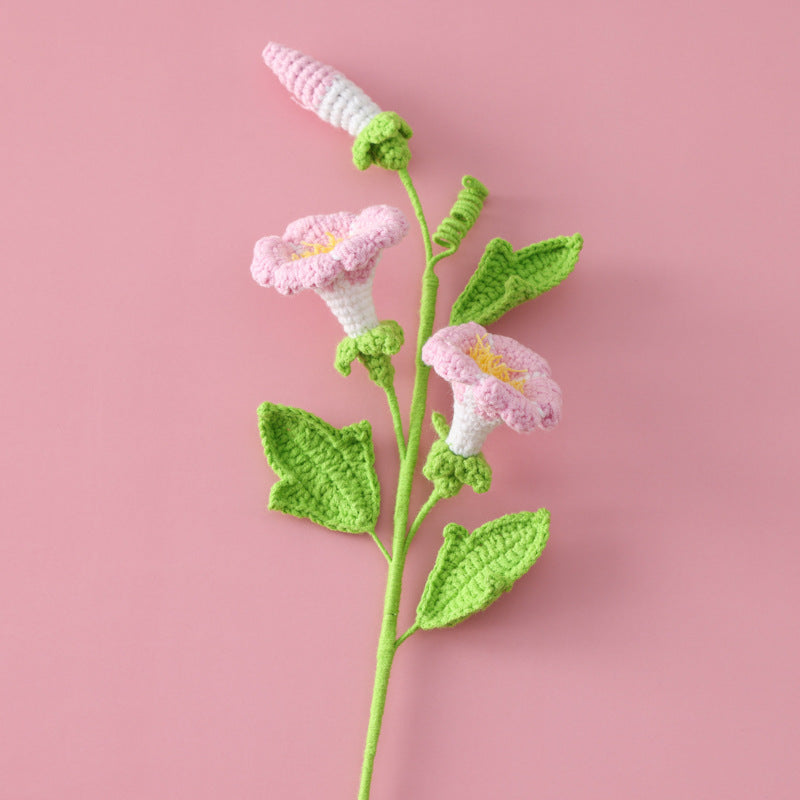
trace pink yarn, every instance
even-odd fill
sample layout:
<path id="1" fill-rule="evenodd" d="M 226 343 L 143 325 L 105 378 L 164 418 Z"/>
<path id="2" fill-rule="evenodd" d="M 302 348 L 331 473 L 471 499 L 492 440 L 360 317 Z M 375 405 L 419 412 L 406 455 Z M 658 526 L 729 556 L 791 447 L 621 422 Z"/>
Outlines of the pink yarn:
<path id="1" fill-rule="evenodd" d="M 270 236 L 260 239 L 255 246 L 251 272 L 256 282 L 265 287 L 272 287 L 282 294 L 289 295 L 307 289 L 323 289 L 330 286 L 340 275 L 354 284 L 368 281 L 383 249 L 399 243 L 409 230 L 408 222 L 400 210 L 384 205 L 367 207 L 359 214 L 344 212 L 326 215 L 311 215 L 292 222 L 282 236 Z M 329 251 L 307 256 L 309 244 L 330 245 L 329 233 L 340 241 Z"/>
<path id="2" fill-rule="evenodd" d="M 271 41 L 263 51 L 262 55 L 265 62 L 289 91 L 293 94 L 301 105 L 310 111 L 317 111 L 326 93 L 339 73 L 332 67 L 322 63 L 298 51 Z"/>
<path id="3" fill-rule="evenodd" d="M 489 422 L 502 420 L 515 431 L 523 432 L 554 427 L 560 420 L 562 399 L 560 388 L 551 377 L 549 365 L 542 357 L 511 338 L 487 333 L 483 327 L 473 321 L 461 325 L 447 327 L 434 334 L 423 347 L 422 360 L 453 385 L 454 396 L 457 403 L 461 403 L 469 389 L 474 413 Z M 483 371 L 468 353 L 478 337 L 487 336 L 492 349 L 512 370 L 524 370 L 525 383 L 522 391 Z"/>

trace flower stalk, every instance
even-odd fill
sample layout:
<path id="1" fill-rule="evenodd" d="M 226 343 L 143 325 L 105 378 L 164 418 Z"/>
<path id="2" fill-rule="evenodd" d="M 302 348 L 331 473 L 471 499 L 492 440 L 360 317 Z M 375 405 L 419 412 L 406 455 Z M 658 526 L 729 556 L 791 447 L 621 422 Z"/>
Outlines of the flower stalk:
<path id="1" fill-rule="evenodd" d="M 369 800 L 370 788 L 392 666 L 398 647 L 407 637 L 397 637 L 397 622 L 401 597 L 402 581 L 408 547 L 410 498 L 418 459 L 422 428 L 427 404 L 428 381 L 430 369 L 422 360 L 422 348 L 433 332 L 438 285 L 438 279 L 434 272 L 434 259 L 429 231 L 420 200 L 407 169 L 403 168 L 397 172 L 408 194 L 422 233 L 425 252 L 425 268 L 422 280 L 422 291 L 416 353 L 416 367 L 409 422 L 408 441 L 405 454 L 401 459 L 393 522 L 392 559 L 388 569 L 383 615 L 377 650 L 375 678 L 359 789 L 358 800 Z M 425 515 L 415 522 L 415 532 Z M 426 513 L 434 506 L 430 503 Z"/>

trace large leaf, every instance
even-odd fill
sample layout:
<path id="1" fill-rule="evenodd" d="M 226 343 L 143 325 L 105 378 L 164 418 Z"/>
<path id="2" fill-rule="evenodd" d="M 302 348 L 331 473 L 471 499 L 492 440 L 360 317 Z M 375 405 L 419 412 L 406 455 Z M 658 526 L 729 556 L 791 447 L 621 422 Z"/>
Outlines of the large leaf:
<path id="1" fill-rule="evenodd" d="M 417 610 L 416 625 L 423 629 L 429 629 L 452 626 L 488 606 L 525 574 L 539 557 L 548 539 L 550 515 L 546 509 L 540 509 L 536 512 L 524 512 L 506 515 L 482 525 L 471 534 L 463 527 L 453 524 L 446 525 L 444 532 L 444 541 L 427 581 Z"/>
<path id="2" fill-rule="evenodd" d="M 265 454 L 269 464 L 281 479 L 271 489 L 268 508 L 308 519 L 331 529 L 351 533 L 374 532 L 379 510 L 380 498 L 378 481 L 374 468 L 374 453 L 369 422 L 364 421 L 339 429 L 301 409 L 264 402 L 258 409 L 259 426 Z"/>
<path id="3" fill-rule="evenodd" d="M 576 234 L 570 237 L 560 237 L 534 244 L 517 251 L 504 239 L 496 238 L 489 242 L 477 268 L 466 287 L 454 304 L 449 324 L 456 325 L 471 321 L 484 325 L 490 324 L 518 305 L 541 294 L 559 284 L 573 269 L 578 259 L 583 243 L 582 235 Z"/>

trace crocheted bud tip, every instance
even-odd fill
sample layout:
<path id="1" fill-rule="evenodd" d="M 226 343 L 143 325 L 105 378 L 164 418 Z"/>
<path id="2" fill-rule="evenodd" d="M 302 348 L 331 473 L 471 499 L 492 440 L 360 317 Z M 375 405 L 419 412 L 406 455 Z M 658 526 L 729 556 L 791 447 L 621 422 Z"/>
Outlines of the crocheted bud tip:
<path id="1" fill-rule="evenodd" d="M 354 136 L 358 135 L 382 109 L 360 89 L 337 70 L 298 51 L 271 41 L 262 53 L 264 61 L 296 99 L 298 103 L 332 125 L 343 129 Z"/>
<path id="2" fill-rule="evenodd" d="M 374 116 L 359 133 L 353 146 L 353 161 L 356 167 L 361 170 L 367 169 L 371 164 L 376 164 L 384 168 L 397 171 L 406 167 L 411 157 L 411 153 L 407 141 L 413 134 L 411 127 L 395 112 L 384 111 Z"/>
<path id="3" fill-rule="evenodd" d="M 266 64 L 303 107 L 312 111 L 317 110 L 334 80 L 338 74 L 336 70 L 298 51 L 271 41 L 261 53 Z"/>

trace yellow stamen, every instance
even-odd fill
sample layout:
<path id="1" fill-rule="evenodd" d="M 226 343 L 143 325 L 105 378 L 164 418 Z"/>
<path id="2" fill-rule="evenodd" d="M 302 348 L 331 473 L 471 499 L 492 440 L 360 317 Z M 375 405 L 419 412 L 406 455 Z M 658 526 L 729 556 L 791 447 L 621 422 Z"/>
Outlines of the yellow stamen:
<path id="1" fill-rule="evenodd" d="M 325 236 L 329 239 L 327 244 L 311 242 L 301 241 L 301 245 L 307 249 L 302 253 L 293 253 L 290 260 L 296 260 L 307 257 L 329 252 L 333 250 L 335 247 L 345 239 L 338 239 L 330 232 L 326 232 Z"/>
<path id="2" fill-rule="evenodd" d="M 488 340 L 488 335 L 484 337 L 476 334 L 476 341 L 467 353 L 476 363 L 483 372 L 499 379 L 521 392 L 523 392 L 527 377 L 514 378 L 512 373 L 521 373 L 525 374 L 528 370 L 511 368 L 503 362 L 502 356 L 493 352 Z"/>

